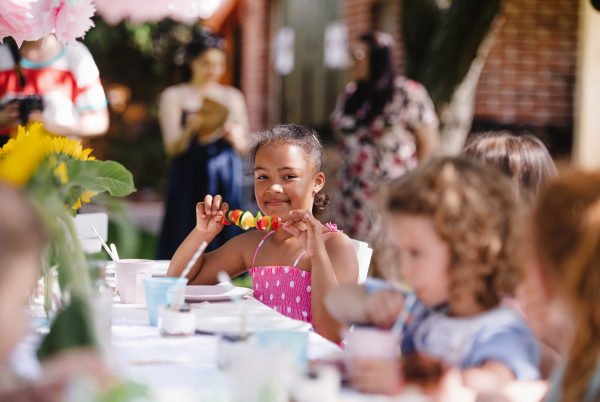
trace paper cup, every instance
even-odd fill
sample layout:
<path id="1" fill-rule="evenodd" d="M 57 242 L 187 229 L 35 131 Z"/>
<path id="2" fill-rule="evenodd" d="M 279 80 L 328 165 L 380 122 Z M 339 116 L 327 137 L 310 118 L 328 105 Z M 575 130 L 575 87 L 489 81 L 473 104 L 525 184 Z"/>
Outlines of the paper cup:
<path id="1" fill-rule="evenodd" d="M 300 370 L 305 371 L 307 368 L 307 361 L 306 352 L 307 348 L 308 332 L 288 331 L 260 331 L 255 334 L 259 344 L 264 347 L 289 352 Z"/>
<path id="2" fill-rule="evenodd" d="M 346 336 L 346 364 L 357 358 L 361 358 L 389 360 L 398 359 L 400 351 L 400 333 L 393 331 L 380 329 L 375 327 L 367 326 L 361 326 L 355 325 L 352 331 L 349 331 Z"/>
<path id="3" fill-rule="evenodd" d="M 115 262 L 115 269 L 117 288 L 119 292 L 121 302 L 128 304 L 138 304 L 145 303 L 145 297 L 144 286 L 142 280 L 145 278 L 151 278 L 152 274 L 153 260 L 137 259 L 122 259 Z"/>
<path id="4" fill-rule="evenodd" d="M 181 290 L 179 303 L 183 302 L 185 291 L 185 287 L 187 283 L 187 278 L 161 277 L 152 277 L 143 279 L 146 297 L 146 303 L 150 324 L 153 326 L 157 326 L 158 311 L 158 306 L 162 304 L 172 304 L 178 290 Z"/>

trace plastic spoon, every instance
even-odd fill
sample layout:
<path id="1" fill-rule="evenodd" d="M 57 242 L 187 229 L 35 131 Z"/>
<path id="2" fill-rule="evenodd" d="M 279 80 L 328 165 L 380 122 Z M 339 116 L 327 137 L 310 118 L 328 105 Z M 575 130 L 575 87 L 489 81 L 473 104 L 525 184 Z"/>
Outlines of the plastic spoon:
<path id="1" fill-rule="evenodd" d="M 91 228 L 96 235 L 97 237 L 100 241 L 105 250 L 111 258 L 114 261 L 118 261 L 118 256 L 116 259 L 115 257 L 108 246 L 94 227 L 95 226 L 91 225 Z"/>
<path id="2" fill-rule="evenodd" d="M 118 260 L 119 262 L 120 258 L 117 251 L 116 247 L 114 243 L 111 243 L 110 248 L 113 253 L 113 255 L 116 259 L 117 262 Z"/>

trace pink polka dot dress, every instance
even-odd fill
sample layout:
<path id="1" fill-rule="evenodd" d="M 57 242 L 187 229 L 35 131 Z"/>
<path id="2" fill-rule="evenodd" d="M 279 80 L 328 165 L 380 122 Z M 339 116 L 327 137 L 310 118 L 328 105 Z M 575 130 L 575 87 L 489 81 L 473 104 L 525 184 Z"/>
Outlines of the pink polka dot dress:
<path id="1" fill-rule="evenodd" d="M 260 248 L 263 244 L 267 237 L 275 232 L 269 231 L 259 244 L 254 255 L 252 267 L 248 272 L 252 278 L 253 289 L 255 298 L 276 311 L 290 318 L 307 322 L 312 324 L 311 303 L 311 273 L 295 268 L 298 262 L 305 252 L 301 253 L 292 266 L 276 266 L 254 267 L 254 262 Z M 338 231 L 335 225 L 328 223 L 326 226 L 332 231 L 323 234 L 323 236 L 333 232 Z"/>

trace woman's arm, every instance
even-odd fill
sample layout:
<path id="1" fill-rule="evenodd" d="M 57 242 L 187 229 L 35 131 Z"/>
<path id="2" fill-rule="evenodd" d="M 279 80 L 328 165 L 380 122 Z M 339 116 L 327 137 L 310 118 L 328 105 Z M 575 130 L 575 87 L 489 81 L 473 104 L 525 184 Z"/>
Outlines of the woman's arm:
<path id="1" fill-rule="evenodd" d="M 44 119 L 42 111 L 34 111 L 29 114 L 29 121 L 38 121 L 42 123 L 45 129 L 57 135 L 68 136 L 93 137 L 103 135 L 108 131 L 109 125 L 109 115 L 107 107 L 84 112 L 79 115 L 78 119 L 71 124 L 61 124 L 54 122 L 49 122 Z"/>
<path id="2" fill-rule="evenodd" d="M 161 95 L 159 103 L 159 121 L 164 144 L 167 155 L 172 158 L 180 154 L 185 151 L 194 132 L 194 128 L 201 125 L 201 120 L 198 115 L 194 114 L 187 117 L 185 127 L 181 127 L 181 121 L 183 110 L 177 92 L 177 87 L 169 87 Z"/>
<path id="3" fill-rule="evenodd" d="M 223 127 L 225 134 L 224 139 L 229 142 L 236 151 L 241 155 L 245 153 L 247 149 L 249 138 L 249 123 L 248 114 L 245 101 L 243 95 L 239 90 L 229 87 L 231 95 L 230 114 L 228 120 Z"/>
<path id="4" fill-rule="evenodd" d="M 439 132 L 437 126 L 424 125 L 420 127 L 414 131 L 414 135 L 417 147 L 417 157 L 420 163 L 424 162 L 426 159 L 439 149 L 440 143 Z"/>

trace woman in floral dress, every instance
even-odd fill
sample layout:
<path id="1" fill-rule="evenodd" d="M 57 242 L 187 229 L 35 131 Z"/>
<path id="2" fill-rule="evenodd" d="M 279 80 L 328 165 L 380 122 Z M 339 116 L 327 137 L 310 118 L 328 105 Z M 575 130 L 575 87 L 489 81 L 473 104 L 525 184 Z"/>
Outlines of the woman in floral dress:
<path id="1" fill-rule="evenodd" d="M 376 196 L 381 186 L 415 168 L 417 164 L 435 151 L 439 143 L 438 121 L 433 104 L 425 88 L 417 82 L 396 75 L 392 57 L 393 39 L 387 34 L 375 32 L 362 35 L 351 50 L 351 56 L 354 61 L 353 70 L 354 80 L 348 84 L 331 117 L 332 123 L 339 145 L 340 164 L 332 211 L 334 221 L 352 238 L 370 243 L 375 249 L 375 261 L 382 255 L 383 244 L 378 238 L 383 229 L 377 205 Z"/>

